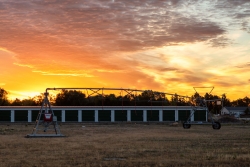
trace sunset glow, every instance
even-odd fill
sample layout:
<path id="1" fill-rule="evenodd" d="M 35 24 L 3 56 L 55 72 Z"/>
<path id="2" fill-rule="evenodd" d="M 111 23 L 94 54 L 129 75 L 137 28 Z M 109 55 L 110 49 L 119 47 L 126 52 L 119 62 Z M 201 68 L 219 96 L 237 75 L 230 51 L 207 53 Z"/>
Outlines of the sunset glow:
<path id="1" fill-rule="evenodd" d="M 140 1 L 118 0 L 93 0 L 89 1 L 77 0 L 0 0 L 0 87 L 8 91 L 10 99 L 31 97 L 44 92 L 47 87 L 94 87 L 143 89 L 188 95 L 194 94 L 193 86 L 215 86 L 213 94 L 220 95 L 224 93 L 232 100 L 246 96 L 250 97 L 250 2 L 246 0 L 222 0 L 218 1 L 210 0 L 193 1 L 185 0 L 178 0 L 154 1 L 148 0 Z"/>

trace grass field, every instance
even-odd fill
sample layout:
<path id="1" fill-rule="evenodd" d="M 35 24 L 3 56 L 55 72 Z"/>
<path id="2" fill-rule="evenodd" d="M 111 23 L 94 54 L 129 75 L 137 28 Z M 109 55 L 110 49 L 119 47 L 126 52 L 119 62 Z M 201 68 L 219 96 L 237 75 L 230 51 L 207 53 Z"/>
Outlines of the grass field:
<path id="1" fill-rule="evenodd" d="M 80 124 L 62 124 L 60 127 L 63 134 L 67 136 L 63 138 L 25 138 L 24 136 L 31 133 L 33 125 L 18 124 L 0 125 L 0 166 L 23 167 L 29 166 L 34 167 L 63 166 L 61 167 L 72 166 L 96 166 L 100 167 L 105 166 L 153 166 L 170 166 L 174 167 L 179 166 L 242 166 L 250 166 L 250 125 L 222 125 L 221 130 L 213 130 L 211 126 L 192 126 L 191 129 L 183 129 L 181 125 L 177 127 L 170 127 L 169 125 L 143 124 L 113 124 L 107 125 L 78 123 Z"/>

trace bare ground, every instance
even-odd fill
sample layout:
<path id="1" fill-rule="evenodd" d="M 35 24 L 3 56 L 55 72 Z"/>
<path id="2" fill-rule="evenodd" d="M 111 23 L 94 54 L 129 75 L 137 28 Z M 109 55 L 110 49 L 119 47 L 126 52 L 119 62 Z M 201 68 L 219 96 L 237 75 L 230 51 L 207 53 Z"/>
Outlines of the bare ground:
<path id="1" fill-rule="evenodd" d="M 62 138 L 25 138 L 24 136 L 31 133 L 33 125 L 18 124 L 0 125 L 0 166 L 23 167 L 29 166 L 34 167 L 63 166 L 61 167 L 74 166 L 96 166 L 100 167 L 105 166 L 151 166 L 149 167 L 170 166 L 174 167 L 181 166 L 250 166 L 250 125 L 222 125 L 221 130 L 213 130 L 211 126 L 192 126 L 191 129 L 184 129 L 180 126 L 174 127 L 168 125 L 144 124 L 112 124 L 108 125 L 98 124 L 86 124 L 80 123 L 78 124 L 64 124 L 60 126 L 62 133 L 68 137 Z"/>

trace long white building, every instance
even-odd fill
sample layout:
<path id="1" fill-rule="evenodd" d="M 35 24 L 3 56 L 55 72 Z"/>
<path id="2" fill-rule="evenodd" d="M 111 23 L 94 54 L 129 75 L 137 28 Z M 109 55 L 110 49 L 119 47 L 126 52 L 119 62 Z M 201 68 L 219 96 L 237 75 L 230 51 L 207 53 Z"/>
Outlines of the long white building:
<path id="1" fill-rule="evenodd" d="M 186 121 L 192 111 L 192 106 L 52 106 L 52 109 L 59 122 L 165 122 L 182 121 Z M 40 106 L 0 106 L 0 122 L 32 122 L 36 121 L 39 112 L 41 108 Z M 207 115 L 205 110 L 199 110 L 194 113 L 191 119 L 193 121 L 207 121 Z"/>
<path id="2" fill-rule="evenodd" d="M 52 106 L 52 109 L 59 122 L 134 122 L 164 122 L 181 121 L 185 121 L 189 116 L 193 109 L 189 106 Z M 32 122 L 36 121 L 38 113 L 42 107 L 39 106 L 0 106 L 0 122 Z M 207 115 L 205 110 L 199 110 L 194 113 L 191 119 L 193 121 L 207 121 Z"/>

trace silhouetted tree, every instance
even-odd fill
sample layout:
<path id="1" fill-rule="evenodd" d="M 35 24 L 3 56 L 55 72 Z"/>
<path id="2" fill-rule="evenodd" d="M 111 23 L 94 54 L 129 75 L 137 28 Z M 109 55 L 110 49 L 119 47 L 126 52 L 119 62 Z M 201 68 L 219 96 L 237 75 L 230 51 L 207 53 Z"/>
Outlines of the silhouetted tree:
<path id="1" fill-rule="evenodd" d="M 240 98 L 231 102 L 232 106 L 239 107 L 246 107 L 250 104 L 250 100 L 247 96 L 241 99 L 242 98 Z"/>
<path id="2" fill-rule="evenodd" d="M 50 94 L 49 99 L 50 103 L 59 106 L 85 106 L 83 105 L 98 106 L 104 105 L 117 106 L 121 105 L 128 106 L 141 105 L 150 106 L 148 105 L 158 106 L 165 105 L 163 106 L 171 105 L 175 105 L 179 106 L 184 105 L 191 105 L 185 99 L 181 97 L 176 94 L 172 96 L 170 100 L 167 99 L 163 93 L 158 93 L 153 91 L 147 90 L 140 94 L 136 92 L 124 95 L 116 96 L 115 94 L 103 95 L 100 94 L 95 96 L 86 97 L 85 94 L 80 91 L 70 90 L 63 90 L 55 96 L 51 95 Z M 222 105 L 217 105 L 215 101 L 207 102 L 207 105 L 210 111 L 214 113 L 219 113 L 222 106 L 239 106 L 244 107 L 250 106 L 250 98 L 248 97 L 240 98 L 231 102 L 224 93 L 220 98 L 219 96 L 206 93 L 203 98 L 196 92 L 191 97 L 191 104 L 197 104 L 201 101 L 205 99 L 209 100 L 218 99 L 222 99 Z M 32 98 L 22 100 L 18 99 L 18 98 L 11 102 L 8 100 L 7 96 L 8 92 L 1 88 L 0 89 L 0 106 L 6 105 L 19 106 L 38 106 L 42 104 L 44 98 L 43 94 L 36 96 Z"/>
<path id="3" fill-rule="evenodd" d="M 40 104 L 41 106 L 44 99 L 44 97 L 42 93 L 41 94 L 33 97 L 32 100 L 36 103 L 34 104 L 39 106 Z M 55 99 L 54 98 L 53 96 L 49 96 L 49 99 L 50 103 L 53 103 Z"/>
<path id="4" fill-rule="evenodd" d="M 8 92 L 2 88 L 0 88 L 0 106 L 4 106 L 9 105 L 9 102 L 7 96 Z"/>
<path id="5" fill-rule="evenodd" d="M 250 105 L 250 98 L 248 98 L 247 96 L 243 98 L 243 101 L 247 107 L 248 106 Z"/>
<path id="6" fill-rule="evenodd" d="M 61 92 L 56 95 L 55 101 L 55 105 L 60 106 L 81 106 L 86 105 L 86 101 L 85 94 L 84 95 L 81 91 L 69 90 L 62 90 Z"/>
<path id="7" fill-rule="evenodd" d="M 37 106 L 36 100 L 35 102 L 32 98 L 28 99 L 23 99 L 22 101 L 22 105 L 25 106 Z"/>
<path id="8" fill-rule="evenodd" d="M 121 101 L 120 103 L 119 98 L 116 97 L 115 94 L 108 94 L 110 95 L 106 95 L 105 94 L 104 99 L 103 105 L 110 106 L 117 106 L 121 105 Z"/>
<path id="9" fill-rule="evenodd" d="M 13 106 L 22 106 L 22 101 L 20 99 L 16 98 L 11 104 Z"/>
<path id="10" fill-rule="evenodd" d="M 172 95 L 171 98 L 170 104 L 174 106 L 177 106 L 178 101 L 178 97 L 176 93 L 175 95 Z"/>
<path id="11" fill-rule="evenodd" d="M 12 102 L 10 105 L 13 106 L 36 106 L 39 104 L 35 103 L 37 102 L 32 99 L 34 98 L 25 99 L 21 100 L 17 98 L 13 101 Z"/>

